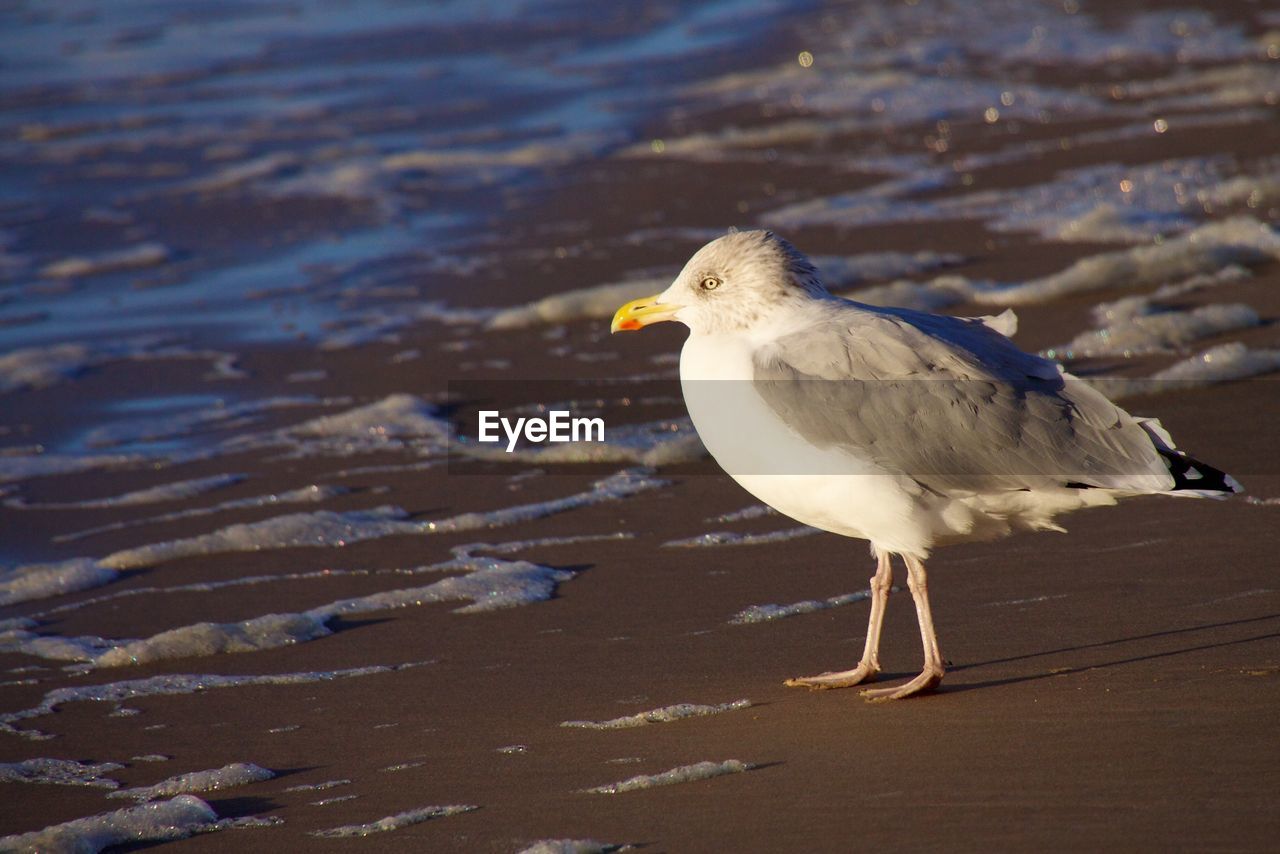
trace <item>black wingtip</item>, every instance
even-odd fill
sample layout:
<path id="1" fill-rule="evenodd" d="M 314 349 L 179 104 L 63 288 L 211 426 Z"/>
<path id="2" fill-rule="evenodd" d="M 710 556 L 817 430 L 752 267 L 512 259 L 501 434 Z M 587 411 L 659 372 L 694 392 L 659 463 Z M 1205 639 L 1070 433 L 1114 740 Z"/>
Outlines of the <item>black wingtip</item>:
<path id="1" fill-rule="evenodd" d="M 1187 491 L 1219 493 L 1226 495 L 1239 493 L 1243 491 L 1239 483 L 1227 473 L 1177 451 L 1164 448 L 1157 448 L 1174 480 L 1173 492 Z"/>

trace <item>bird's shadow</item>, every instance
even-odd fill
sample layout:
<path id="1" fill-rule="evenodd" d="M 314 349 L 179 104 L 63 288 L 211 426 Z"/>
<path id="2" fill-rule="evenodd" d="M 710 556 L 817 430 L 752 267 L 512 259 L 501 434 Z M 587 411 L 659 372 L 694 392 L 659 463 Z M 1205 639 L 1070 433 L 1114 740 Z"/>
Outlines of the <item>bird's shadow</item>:
<path id="1" fill-rule="evenodd" d="M 958 693 L 963 691 L 1033 681 L 1079 671 L 1103 669 L 1201 651 L 1272 639 L 1280 638 L 1280 632 L 1272 632 L 1238 639 L 1200 644 L 1141 655 L 1131 656 L 1110 661 L 1064 668 L 1051 671 L 947 686 L 945 693 Z M 1256 617 L 1173 629 L 1110 640 L 1053 649 L 949 667 L 949 671 L 953 673 L 1036 658 L 1095 649 L 1105 649 L 1128 643 L 1181 635 L 1280 619 L 1280 612 Z"/>

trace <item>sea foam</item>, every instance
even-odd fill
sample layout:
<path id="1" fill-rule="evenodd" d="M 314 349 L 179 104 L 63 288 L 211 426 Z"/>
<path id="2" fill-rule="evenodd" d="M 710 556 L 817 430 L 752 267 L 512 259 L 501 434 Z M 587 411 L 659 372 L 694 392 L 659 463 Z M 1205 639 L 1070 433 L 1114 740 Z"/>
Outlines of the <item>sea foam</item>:
<path id="1" fill-rule="evenodd" d="M 121 764 L 112 762 L 90 763 L 64 759 L 34 758 L 15 763 L 0 763 L 0 782 L 13 782 L 78 786 L 108 789 L 116 789 L 120 786 L 119 782 L 104 775 L 125 768 Z"/>
<path id="2" fill-rule="evenodd" d="M 1253 264 L 1280 257 L 1280 234 L 1269 226 L 1249 217 L 1238 217 L 1204 225 L 1182 235 L 1157 243 L 1085 258 L 1058 273 L 1023 283 L 973 293 L 972 299 L 983 303 L 1012 305 L 1044 302 L 1072 294 L 1113 287 L 1136 288 L 1157 285 L 1198 274 L 1211 273 L 1232 264 Z"/>
<path id="3" fill-rule="evenodd" d="M 615 794 L 676 784 L 699 781 L 725 775 L 745 772 L 751 770 L 757 766 L 737 760 L 727 760 L 722 762 L 705 761 L 689 765 L 680 766 L 658 774 L 650 775 L 639 775 L 620 781 L 583 790 L 584 792 L 596 794 Z"/>
<path id="4" fill-rule="evenodd" d="M 26 565 L 8 570 L 0 571 L 0 605 L 4 605 L 50 597 L 104 585 L 114 580 L 118 573 L 115 569 L 90 558 L 74 558 L 65 561 Z"/>
<path id="5" fill-rule="evenodd" d="M 193 792 L 216 791 L 275 778 L 274 772 L 250 763 L 232 763 L 221 768 L 187 773 L 174 776 L 150 786 L 117 790 L 108 794 L 109 798 L 132 798 L 140 802 L 151 801 L 164 797 Z"/>
<path id="6" fill-rule="evenodd" d="M 809 613 L 864 601 L 870 598 L 870 590 L 838 595 L 820 600 L 806 600 L 786 605 L 768 604 L 750 606 L 735 615 L 728 621 L 733 624 L 749 624 L 767 622 L 792 616 Z"/>
<path id="7" fill-rule="evenodd" d="M 311 835 L 324 838 L 363 837 L 383 832 L 392 831 L 433 819 L 447 817 L 471 811 L 480 807 L 472 805 L 449 805 L 447 806 L 427 806 L 391 815 L 366 824 L 341 826 L 324 830 L 314 831 Z"/>
<path id="8" fill-rule="evenodd" d="M 375 665 L 327 671 L 310 671 L 257 675 L 173 674 L 99 684 L 64 687 L 46 693 L 39 704 L 28 709 L 0 713 L 0 731 L 35 739 L 51 737 L 38 731 L 18 729 L 14 724 L 51 714 L 65 704 L 75 702 L 118 702 L 139 697 L 191 694 L 213 689 L 258 685 L 291 685 L 331 681 L 397 672 L 421 666 L 430 662 L 410 662 L 397 665 Z"/>
<path id="9" fill-rule="evenodd" d="M 185 556 L 295 547 L 336 547 L 389 536 L 434 534 L 499 527 L 528 521 L 604 502 L 614 501 L 663 486 L 664 482 L 653 478 L 638 468 L 622 471 L 594 483 L 590 489 L 560 498 L 486 511 L 466 512 L 436 520 L 411 521 L 403 509 L 390 506 L 347 512 L 321 511 L 285 515 L 257 522 L 229 526 L 207 534 L 119 551 L 102 559 L 100 564 L 115 570 L 150 565 Z"/>
<path id="10" fill-rule="evenodd" d="M 666 723 L 694 717 L 702 717 L 750 707 L 751 703 L 747 698 L 715 705 L 681 703 L 631 715 L 602 721 L 590 721 L 574 720 L 561 722 L 561 727 L 600 730 L 608 730 L 632 728 L 657 723 Z"/>
<path id="11" fill-rule="evenodd" d="M 1256 311 L 1244 304 L 1211 304 L 1184 311 L 1169 310 L 1159 311 L 1148 305 L 1145 312 L 1080 334 L 1071 341 L 1050 350 L 1054 357 L 1075 358 L 1120 355 L 1126 356 L 1179 350 L 1202 338 L 1259 325 L 1261 320 Z"/>
<path id="12" fill-rule="evenodd" d="M 29 854 L 45 854 L 51 852 L 96 852 L 111 846 L 132 843 L 159 842 L 186 838 L 197 833 L 218 829 L 218 815 L 205 801 L 190 795 L 181 795 L 168 801 L 146 804 L 54 825 L 40 831 L 0 838 L 0 850 Z"/>
<path id="13" fill-rule="evenodd" d="M 26 502 L 20 499 L 9 499 L 4 502 L 7 507 L 27 509 L 94 509 L 122 507 L 179 501 L 242 482 L 247 477 L 242 474 L 229 473 L 168 483 L 103 498 L 71 502 Z"/>

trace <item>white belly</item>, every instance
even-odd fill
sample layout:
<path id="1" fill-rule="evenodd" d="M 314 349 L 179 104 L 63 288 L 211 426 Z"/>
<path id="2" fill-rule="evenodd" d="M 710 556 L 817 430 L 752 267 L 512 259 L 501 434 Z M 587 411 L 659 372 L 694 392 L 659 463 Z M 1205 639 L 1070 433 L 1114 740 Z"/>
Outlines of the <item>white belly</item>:
<path id="1" fill-rule="evenodd" d="M 881 548 L 896 552 L 923 553 L 932 545 L 933 513 L 921 503 L 921 489 L 908 478 L 892 475 L 842 450 L 815 447 L 802 439 L 766 403 L 754 389 L 750 341 L 738 337 L 690 335 L 682 350 L 680 368 L 683 394 L 691 418 L 704 444 L 720 466 L 737 482 L 758 499 L 802 523 L 847 536 L 868 539 Z"/>

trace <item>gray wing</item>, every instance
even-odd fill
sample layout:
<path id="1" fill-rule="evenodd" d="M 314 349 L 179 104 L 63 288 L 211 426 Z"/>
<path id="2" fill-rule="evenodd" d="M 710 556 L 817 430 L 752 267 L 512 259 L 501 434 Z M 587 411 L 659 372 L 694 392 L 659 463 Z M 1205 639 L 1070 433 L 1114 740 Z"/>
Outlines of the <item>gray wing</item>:
<path id="1" fill-rule="evenodd" d="M 1087 486 L 1146 492 L 1171 489 L 1174 482 L 1143 425 L 1084 383 L 1062 373 L 1054 363 L 1020 351 L 1010 340 L 976 320 L 938 316 L 898 309 L 875 309 L 844 301 L 831 303 L 825 320 L 759 350 L 754 357 L 754 388 L 777 415 L 812 445 L 841 448 L 888 471 L 908 475 L 926 488 L 941 494 Z"/>

